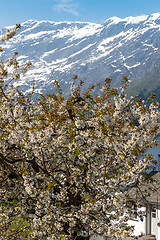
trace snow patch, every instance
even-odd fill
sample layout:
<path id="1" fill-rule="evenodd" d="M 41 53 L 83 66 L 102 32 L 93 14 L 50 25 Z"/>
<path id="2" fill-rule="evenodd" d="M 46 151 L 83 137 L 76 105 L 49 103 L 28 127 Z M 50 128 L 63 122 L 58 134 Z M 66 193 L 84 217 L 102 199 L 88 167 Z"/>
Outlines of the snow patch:
<path id="1" fill-rule="evenodd" d="M 119 69 L 118 69 L 114 71 L 114 73 L 119 72 L 123 72 Z"/>
<path id="2" fill-rule="evenodd" d="M 88 46 L 77 52 L 69 56 L 69 58 L 71 58 L 83 52 L 88 49 L 94 45 L 96 44 L 94 42 L 93 44 L 89 44 Z"/>
<path id="3" fill-rule="evenodd" d="M 17 59 L 18 60 L 25 59 L 29 57 L 25 55 L 20 55 L 22 56 L 18 56 Z"/>
<path id="4" fill-rule="evenodd" d="M 48 31 L 41 31 L 41 32 L 30 34 L 26 36 L 25 36 L 24 40 L 26 41 L 29 40 L 38 39 L 42 36 L 46 35 L 50 32 Z"/>
<path id="5" fill-rule="evenodd" d="M 136 67 L 142 64 L 140 62 L 131 66 L 128 66 L 125 62 L 124 65 L 127 69 L 137 68 Z"/>
<path id="6" fill-rule="evenodd" d="M 49 55 L 54 53 L 57 49 L 56 47 L 56 49 L 46 52 L 42 55 L 42 59 L 43 58 Z"/>

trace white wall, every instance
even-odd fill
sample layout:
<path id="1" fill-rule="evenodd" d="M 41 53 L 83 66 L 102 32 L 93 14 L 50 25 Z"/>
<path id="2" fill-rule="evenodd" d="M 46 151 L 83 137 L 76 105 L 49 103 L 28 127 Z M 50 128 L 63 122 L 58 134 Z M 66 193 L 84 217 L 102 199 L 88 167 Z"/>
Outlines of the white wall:
<path id="1" fill-rule="evenodd" d="M 160 222 L 160 210 L 157 210 L 157 217 L 155 225 L 154 223 L 153 229 L 155 229 L 156 235 L 156 239 L 159 240 L 160 240 L 160 227 L 157 226 L 157 223 Z"/>
<path id="2" fill-rule="evenodd" d="M 143 217 L 143 221 L 142 222 L 138 216 L 135 220 L 129 220 L 128 223 L 130 226 L 134 226 L 134 230 L 133 234 L 134 236 L 145 235 L 146 233 L 146 217 Z M 145 211 L 145 207 L 143 207 L 137 210 Z"/>
<path id="3" fill-rule="evenodd" d="M 135 219 L 138 221 L 129 220 L 128 223 L 131 226 L 135 226 L 135 229 L 133 234 L 134 236 L 138 236 L 142 234 L 146 235 L 146 217 L 143 218 L 143 223 L 139 218 Z M 156 239 L 159 240 L 160 240 L 160 227 L 157 226 L 157 223 L 160 222 L 160 210 L 156 210 L 156 218 L 152 218 L 151 223 L 151 234 L 156 236 Z M 146 209 L 144 208 L 140 210 L 144 211 Z"/>

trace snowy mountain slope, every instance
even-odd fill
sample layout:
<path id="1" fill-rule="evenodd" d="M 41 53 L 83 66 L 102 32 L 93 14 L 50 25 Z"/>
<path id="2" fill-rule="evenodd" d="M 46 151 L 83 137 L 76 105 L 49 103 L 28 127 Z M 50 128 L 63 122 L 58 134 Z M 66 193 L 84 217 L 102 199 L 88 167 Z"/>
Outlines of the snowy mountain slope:
<path id="1" fill-rule="evenodd" d="M 117 87 L 120 83 L 123 76 L 128 76 L 131 81 L 137 81 L 142 78 L 147 72 L 151 72 L 156 69 L 157 76 L 160 76 L 160 72 L 159 68 L 160 62 L 160 13 L 156 13 L 148 16 L 130 17 L 123 19 L 115 17 L 110 18 L 102 24 L 74 22 L 56 22 L 30 20 L 21 24 L 21 29 L 17 35 L 6 43 L 1 44 L 4 51 L 1 55 L 0 59 L 9 58 L 16 50 L 19 54 L 18 59 L 21 64 L 28 60 L 32 61 L 33 65 L 24 77 L 16 83 L 24 92 L 29 91 L 31 85 L 34 79 L 36 82 L 36 91 L 45 93 L 51 91 L 55 79 L 61 82 L 61 85 L 66 94 L 68 93 L 71 85 L 73 74 L 77 74 L 79 78 L 85 82 L 85 87 L 89 86 L 97 81 L 103 81 L 107 77 L 113 78 L 113 85 Z M 2 32 L 6 31 L 3 28 Z"/>

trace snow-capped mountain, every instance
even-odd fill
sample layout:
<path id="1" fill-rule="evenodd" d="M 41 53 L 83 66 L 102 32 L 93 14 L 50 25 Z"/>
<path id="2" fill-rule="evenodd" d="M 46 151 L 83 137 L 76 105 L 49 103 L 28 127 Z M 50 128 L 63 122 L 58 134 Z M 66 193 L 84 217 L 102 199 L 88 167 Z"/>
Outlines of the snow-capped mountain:
<path id="1" fill-rule="evenodd" d="M 87 87 L 98 81 L 101 82 L 107 77 L 113 78 L 113 86 L 119 86 L 123 76 L 127 76 L 135 85 L 145 79 L 151 73 L 156 73 L 156 77 L 160 77 L 160 13 L 156 13 L 148 16 L 129 17 L 122 19 L 115 17 L 110 18 L 102 24 L 98 24 L 85 22 L 57 22 L 29 20 L 21 24 L 21 29 L 12 39 L 5 43 L 0 44 L 4 51 L 0 56 L 0 59 L 8 58 L 12 56 L 15 51 L 19 52 L 18 59 L 21 65 L 29 59 L 33 64 L 29 71 L 16 83 L 24 92 L 29 91 L 34 79 L 36 83 L 36 92 L 50 92 L 53 88 L 54 79 L 60 81 L 63 90 L 68 94 L 72 81 L 73 75 L 77 74 L 79 78 L 85 82 L 84 86 Z M 152 88 L 155 85 L 155 89 L 160 86 L 160 82 L 158 78 L 156 84 L 151 84 Z M 7 30 L 2 29 L 1 34 Z"/>

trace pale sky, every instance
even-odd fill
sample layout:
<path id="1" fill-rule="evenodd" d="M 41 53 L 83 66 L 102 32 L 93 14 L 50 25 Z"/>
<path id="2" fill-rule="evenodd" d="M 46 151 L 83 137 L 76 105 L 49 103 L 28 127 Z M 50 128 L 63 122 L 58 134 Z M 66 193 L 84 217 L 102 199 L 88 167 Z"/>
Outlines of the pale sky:
<path id="1" fill-rule="evenodd" d="M 0 0 L 0 28 L 7 26 L 14 25 L 17 23 L 21 23 L 25 21 L 30 19 L 41 20 L 48 20 L 56 22 L 59 21 L 73 21 L 90 22 L 101 23 L 113 16 L 124 18 L 129 16 L 148 15 L 152 13 L 160 12 L 160 0 Z"/>

